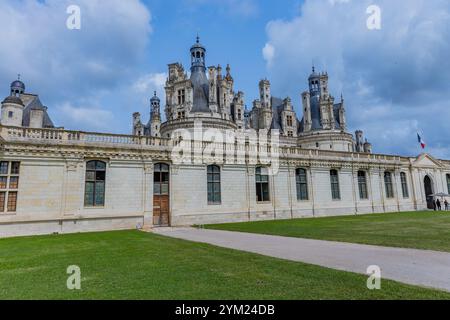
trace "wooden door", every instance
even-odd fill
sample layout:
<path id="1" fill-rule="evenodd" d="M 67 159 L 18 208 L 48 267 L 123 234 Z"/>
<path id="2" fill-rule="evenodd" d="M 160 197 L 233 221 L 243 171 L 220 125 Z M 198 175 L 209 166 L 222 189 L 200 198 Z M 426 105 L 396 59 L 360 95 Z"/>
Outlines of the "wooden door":
<path id="1" fill-rule="evenodd" d="M 424 179 L 424 186 L 427 203 L 427 208 L 430 209 L 434 209 L 434 203 L 433 205 L 434 197 L 432 196 L 433 192 L 433 187 L 431 178 L 427 175 Z"/>
<path id="2" fill-rule="evenodd" d="M 153 208 L 153 225 L 157 227 L 160 226 L 170 226 L 170 177 L 169 166 L 166 164 L 156 164 L 154 168 L 154 185 Z"/>

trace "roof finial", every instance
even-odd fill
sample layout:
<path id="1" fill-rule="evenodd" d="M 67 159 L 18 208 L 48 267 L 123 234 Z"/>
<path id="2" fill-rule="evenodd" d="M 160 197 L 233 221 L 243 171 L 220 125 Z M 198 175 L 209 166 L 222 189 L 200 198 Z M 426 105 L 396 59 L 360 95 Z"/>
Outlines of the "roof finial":
<path id="1" fill-rule="evenodd" d="M 157 92 L 155 90 L 154 92 L 154 96 L 156 97 L 157 96 Z"/>
<path id="2" fill-rule="evenodd" d="M 197 32 L 196 43 L 199 44 L 200 42 L 199 38 L 200 40 L 199 35 Z"/>
<path id="3" fill-rule="evenodd" d="M 21 74 L 18 74 L 18 79 L 20 82 L 21 76 Z"/>

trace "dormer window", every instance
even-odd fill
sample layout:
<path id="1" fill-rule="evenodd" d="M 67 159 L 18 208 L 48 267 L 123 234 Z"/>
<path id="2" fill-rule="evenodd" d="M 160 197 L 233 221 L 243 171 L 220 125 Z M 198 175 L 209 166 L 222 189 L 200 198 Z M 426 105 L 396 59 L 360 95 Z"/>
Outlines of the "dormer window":
<path id="1" fill-rule="evenodd" d="M 182 90 L 178 90 L 178 104 L 181 105 L 185 103 L 185 89 L 180 89 Z"/>
<path id="2" fill-rule="evenodd" d="M 287 126 L 292 127 L 293 125 L 293 117 L 291 116 L 287 116 Z"/>

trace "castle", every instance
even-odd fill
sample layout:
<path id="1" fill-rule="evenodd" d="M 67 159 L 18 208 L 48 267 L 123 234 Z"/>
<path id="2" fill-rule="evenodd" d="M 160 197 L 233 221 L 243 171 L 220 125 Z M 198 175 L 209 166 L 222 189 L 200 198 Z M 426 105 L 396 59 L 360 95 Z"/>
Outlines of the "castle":
<path id="1" fill-rule="evenodd" d="M 303 118 L 298 117 L 291 99 L 273 97 L 268 79 L 259 82 L 260 95 L 250 111 L 245 107 L 243 91 L 235 91 L 230 65 L 226 67 L 224 76 L 221 66 L 206 67 L 206 49 L 198 39 L 190 50 L 191 67 L 189 76 L 180 63 L 170 64 L 165 90 L 164 122 L 161 112 L 161 101 L 155 92 L 150 101 L 150 117 L 148 123 L 143 125 L 140 113 L 133 114 L 131 135 L 124 135 L 66 130 L 55 126 L 39 96 L 26 92 L 25 84 L 19 79 L 10 84 L 10 95 L 3 100 L 1 107 L 0 138 L 0 237 L 93 231 L 245 221 L 422 210 L 430 206 L 433 193 L 450 193 L 450 161 L 437 159 L 427 154 L 411 157 L 375 154 L 360 130 L 353 135 L 348 132 L 344 98 L 337 101 L 330 93 L 327 74 L 313 71 L 308 80 L 309 89 L 300 95 Z M 227 139 L 202 139 L 211 130 L 223 132 Z M 275 162 L 264 162 L 260 154 L 269 154 Z M 178 154 L 191 161 L 176 161 Z M 194 132 L 193 136 L 183 137 L 182 132 Z M 264 136 L 275 144 L 265 144 Z M 200 129 L 200 138 L 194 134 Z"/>
<path id="2" fill-rule="evenodd" d="M 162 123 L 160 101 L 155 92 L 151 102 L 150 119 L 147 125 L 142 124 L 140 113 L 133 114 L 133 135 L 142 136 L 171 138 L 174 131 L 180 128 L 192 128 L 195 120 L 201 120 L 203 127 L 209 127 L 242 131 L 251 128 L 257 130 L 279 130 L 283 145 L 296 146 L 306 149 L 330 150 L 348 152 L 361 152 L 372 153 L 372 147 L 370 143 L 363 140 L 363 131 L 356 131 L 356 140 L 347 131 L 345 104 L 342 95 L 339 103 L 335 103 L 335 98 L 330 94 L 328 84 L 328 73 L 315 73 L 315 67 L 309 78 L 309 90 L 301 94 L 303 113 L 303 118 L 299 121 L 290 98 L 282 99 L 272 96 L 270 82 L 266 79 L 259 81 L 260 98 L 253 102 L 253 109 L 250 111 L 245 108 L 243 91 L 234 91 L 234 80 L 231 74 L 231 68 L 227 64 L 225 76 L 220 65 L 206 68 L 206 48 L 202 45 L 197 36 L 197 42 L 190 48 L 191 65 L 189 77 L 180 63 L 170 64 L 165 90 L 166 96 L 165 115 L 166 121 Z"/>

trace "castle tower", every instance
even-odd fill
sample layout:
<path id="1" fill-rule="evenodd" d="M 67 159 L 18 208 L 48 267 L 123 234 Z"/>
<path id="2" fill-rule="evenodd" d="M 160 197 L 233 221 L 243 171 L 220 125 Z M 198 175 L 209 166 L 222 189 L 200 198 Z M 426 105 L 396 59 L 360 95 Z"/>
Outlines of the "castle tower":
<path id="1" fill-rule="evenodd" d="M 234 96 L 233 102 L 234 110 L 234 120 L 240 130 L 245 128 L 245 120 L 246 122 L 245 116 L 245 112 L 246 112 L 244 104 L 244 93 L 240 91 Z"/>
<path id="2" fill-rule="evenodd" d="M 364 152 L 364 136 L 363 131 L 359 130 L 358 129 L 355 133 L 355 137 L 356 141 L 355 150 L 357 152 Z"/>
<path id="3" fill-rule="evenodd" d="M 259 81 L 260 99 L 261 103 L 263 108 L 266 108 L 271 109 L 271 89 L 270 82 L 266 79 Z"/>
<path id="4" fill-rule="evenodd" d="M 206 55 L 206 48 L 202 45 L 200 43 L 199 35 L 198 37 L 197 35 L 196 42 L 190 49 L 191 55 L 191 72 L 195 72 L 199 71 L 204 73 L 206 70 L 206 65 L 205 61 Z"/>
<path id="5" fill-rule="evenodd" d="M 259 122 L 259 129 L 270 129 L 272 124 L 273 114 L 271 100 L 271 89 L 270 82 L 266 79 L 259 81 L 260 100 L 261 108 Z"/>
<path id="6" fill-rule="evenodd" d="M 302 100 L 304 119 L 304 132 L 310 132 L 312 128 L 311 106 L 310 101 L 311 95 L 310 97 L 310 92 L 304 92 L 302 95 Z"/>
<path id="7" fill-rule="evenodd" d="M 21 94 L 24 94 L 25 90 L 25 85 L 21 80 L 20 82 L 20 75 L 17 81 L 12 82 L 10 89 L 10 96 L 5 99 L 2 103 L 1 110 L 1 125 L 8 126 L 12 126 L 21 127 L 23 122 L 23 118 L 24 104 L 20 97 Z"/>
<path id="8" fill-rule="evenodd" d="M 344 99 L 342 93 L 341 96 L 341 100 L 339 110 L 339 122 L 341 131 L 345 131 L 347 130 L 347 126 L 346 115 Z"/>
<path id="9" fill-rule="evenodd" d="M 208 113 L 212 111 L 209 108 L 209 82 L 206 75 L 206 65 L 205 61 L 206 55 L 206 50 L 204 46 L 200 44 L 198 35 L 196 42 L 190 49 L 191 57 L 191 78 L 190 78 L 193 88 L 193 107 L 191 112 L 201 112 Z"/>
<path id="10" fill-rule="evenodd" d="M 160 104 L 160 100 L 157 96 L 156 91 L 155 91 L 153 96 L 150 101 L 151 101 L 151 113 L 150 118 L 151 136 L 155 137 L 159 137 L 161 136 L 160 132 L 161 122 Z"/>
<path id="11" fill-rule="evenodd" d="M 320 103 L 320 75 L 315 71 L 315 67 L 312 67 L 312 74 L 308 77 L 309 87 L 309 104 L 310 106 L 309 111 L 311 120 L 310 121 L 310 130 L 318 130 L 322 129 L 322 123 Z"/>
<path id="12" fill-rule="evenodd" d="M 17 80 L 13 82 L 12 83 L 10 87 L 10 96 L 20 96 L 20 95 L 25 93 L 25 85 L 20 79 L 20 73 Z"/>
<path id="13" fill-rule="evenodd" d="M 139 112 L 134 112 L 133 115 L 132 119 L 133 121 L 133 130 L 132 134 L 135 136 L 143 136 L 144 134 L 144 127 L 141 121 L 141 116 Z"/>
<path id="14" fill-rule="evenodd" d="M 367 153 L 372 153 L 372 144 L 367 141 L 367 138 L 364 144 L 364 152 Z"/>

